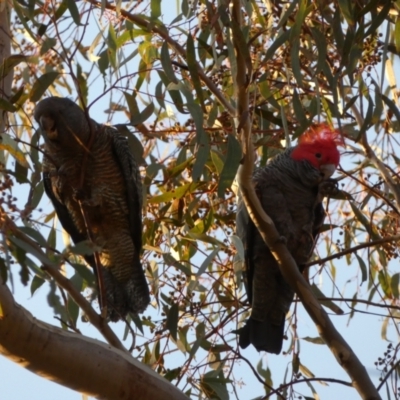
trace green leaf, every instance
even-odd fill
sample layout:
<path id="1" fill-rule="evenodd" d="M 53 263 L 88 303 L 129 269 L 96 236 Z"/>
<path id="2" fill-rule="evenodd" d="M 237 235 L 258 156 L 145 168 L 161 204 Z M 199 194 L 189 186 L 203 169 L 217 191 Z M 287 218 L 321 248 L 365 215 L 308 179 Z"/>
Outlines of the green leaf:
<path id="1" fill-rule="evenodd" d="M 379 27 L 380 27 L 387 17 L 392 6 L 392 2 L 390 1 L 385 1 L 383 6 L 381 10 L 378 15 L 371 19 L 371 24 L 365 34 L 365 37 L 375 33 Z"/>
<path id="2" fill-rule="evenodd" d="M 308 0 L 300 0 L 299 9 L 297 13 L 295 18 L 295 22 L 290 32 L 290 40 L 293 44 L 293 41 L 298 41 L 301 36 L 301 32 L 303 24 L 307 15 L 313 8 L 312 6 L 308 6 Z"/>
<path id="3" fill-rule="evenodd" d="M 330 309 L 338 315 L 344 314 L 343 310 L 332 301 L 326 298 L 326 297 L 322 291 L 313 283 L 311 286 L 311 289 L 314 294 L 318 299 L 318 300 L 323 306 L 328 308 Z"/>
<path id="4" fill-rule="evenodd" d="M 222 370 L 219 374 L 217 378 L 214 373 L 218 371 L 212 371 L 203 375 L 201 380 L 200 385 L 203 391 L 208 399 L 229 400 L 229 395 L 226 383 L 230 381 L 226 379 L 223 376 Z"/>
<path id="5" fill-rule="evenodd" d="M 23 183 L 29 183 L 28 176 L 28 169 L 27 167 L 22 165 L 18 162 L 16 162 L 15 165 L 15 177 L 18 183 L 22 184 Z"/>
<path id="6" fill-rule="evenodd" d="M 108 33 L 107 42 L 108 49 L 107 50 L 108 55 L 108 59 L 113 68 L 117 68 L 117 37 L 112 23 L 109 24 L 109 29 Z"/>
<path id="7" fill-rule="evenodd" d="M 130 94 L 127 92 L 123 92 L 127 103 L 130 114 L 130 118 L 133 119 L 135 115 L 141 114 L 140 113 L 136 99 L 136 93 Z"/>
<path id="8" fill-rule="evenodd" d="M 130 121 L 133 126 L 136 126 L 146 121 L 153 113 L 155 109 L 154 103 L 149 103 L 151 104 L 147 105 L 143 111 L 135 115 L 131 115 L 131 119 Z"/>
<path id="9" fill-rule="evenodd" d="M 212 149 L 210 153 L 211 155 L 211 159 L 218 174 L 221 174 L 222 171 L 224 166 L 224 163 L 217 152 L 213 150 Z"/>
<path id="10" fill-rule="evenodd" d="M 256 107 L 255 110 L 255 114 L 261 117 L 267 121 L 268 121 L 281 127 L 283 126 L 283 123 L 281 119 L 277 117 L 274 116 L 273 112 L 272 112 L 268 110 L 263 107 L 262 108 Z"/>
<path id="11" fill-rule="evenodd" d="M 365 282 L 367 279 L 368 278 L 367 267 L 363 259 L 356 253 L 355 254 L 355 255 L 359 263 L 360 268 L 362 276 L 362 278 L 361 282 Z"/>
<path id="12" fill-rule="evenodd" d="M 303 88 L 303 77 L 301 73 L 300 56 L 300 38 L 299 38 L 293 42 L 291 48 L 291 62 L 293 74 L 299 87 Z"/>
<path id="13" fill-rule="evenodd" d="M 188 168 L 193 161 L 194 159 L 194 157 L 190 157 L 180 163 L 178 163 L 178 161 L 179 157 L 178 157 L 176 166 L 172 168 L 169 172 L 169 177 L 175 177 L 181 175 L 182 172 L 187 168 Z"/>
<path id="14" fill-rule="evenodd" d="M 352 0 L 338 0 L 338 3 L 342 14 L 346 20 L 349 25 L 351 26 L 355 25 L 355 23 L 352 6 L 353 3 Z"/>
<path id="15" fill-rule="evenodd" d="M 79 63 L 77 65 L 77 69 L 76 76 L 80 94 L 79 98 L 79 102 L 82 108 L 86 107 L 88 103 L 88 88 L 87 84 L 88 82 L 87 77 L 84 73 L 83 75 L 82 69 Z"/>
<path id="16" fill-rule="evenodd" d="M 15 106 L 10 103 L 7 99 L 1 98 L 0 99 L 0 109 L 6 111 L 10 112 L 14 112 L 18 109 Z"/>
<path id="17" fill-rule="evenodd" d="M 277 25 L 276 30 L 280 30 L 280 28 L 284 26 L 289 18 L 292 18 L 295 12 L 296 7 L 299 2 L 299 0 L 294 0 L 289 3 L 287 8 L 284 13 L 281 17 Z"/>
<path id="18" fill-rule="evenodd" d="M 37 242 L 40 246 L 45 247 L 48 245 L 46 240 L 39 231 L 28 226 L 22 226 L 17 228 L 19 229 L 19 230 L 29 236 Z"/>
<path id="19" fill-rule="evenodd" d="M 47 254 L 51 254 L 52 250 L 49 249 L 54 249 L 56 246 L 56 239 L 57 233 L 55 227 L 53 226 L 50 230 L 47 240 Z"/>
<path id="20" fill-rule="evenodd" d="M 76 25 L 81 25 L 80 20 L 80 16 L 78 8 L 76 2 L 76 0 L 67 0 L 68 8 L 72 17 L 73 20 Z"/>
<path id="21" fill-rule="evenodd" d="M 204 339 L 205 333 L 205 327 L 204 322 L 200 322 L 195 328 L 196 332 L 196 340 L 190 350 L 190 356 L 193 357 L 197 351 L 200 346 L 201 341 Z"/>
<path id="22" fill-rule="evenodd" d="M 187 237 L 181 238 L 185 240 L 190 240 L 191 237 L 194 241 L 198 241 L 198 240 L 215 245 L 218 245 L 224 248 L 226 248 L 226 246 L 222 242 L 211 236 L 205 234 L 193 232 L 189 232 Z"/>
<path id="23" fill-rule="evenodd" d="M 7 75 L 12 71 L 13 71 L 16 66 L 23 62 L 25 62 L 31 64 L 38 64 L 39 58 L 36 56 L 27 56 L 20 54 L 14 54 L 4 59 L 4 60 L 0 66 L 0 72 L 1 76 L 5 76 Z M 10 100 L 12 103 L 14 102 Z"/>
<path id="24" fill-rule="evenodd" d="M 230 188 L 235 178 L 240 162 L 242 158 L 242 152 L 241 147 L 239 143 L 235 137 L 231 134 L 228 134 L 228 140 L 227 153 L 225 161 L 220 177 L 218 185 L 218 195 L 220 198 L 224 198 L 226 189 Z"/>
<path id="25" fill-rule="evenodd" d="M 399 54 L 400 52 L 400 18 L 397 18 L 395 25 L 394 35 L 394 39 L 396 50 Z"/>
<path id="26" fill-rule="evenodd" d="M 313 27 L 310 28 L 310 29 L 318 51 L 318 59 L 317 64 L 313 70 L 314 75 L 316 75 L 321 71 L 326 60 L 327 54 L 327 43 L 325 37 L 325 35 L 319 30 Z"/>
<path id="27" fill-rule="evenodd" d="M 380 95 L 385 104 L 386 104 L 392 113 L 396 116 L 397 120 L 399 123 L 400 125 L 400 112 L 395 103 L 385 95 L 382 94 Z"/>
<path id="28" fill-rule="evenodd" d="M 175 75 L 172 65 L 167 43 L 165 40 L 161 48 L 161 62 L 164 72 L 167 77 L 171 82 L 178 83 L 178 80 Z"/>
<path id="29" fill-rule="evenodd" d="M 79 307 L 77 304 L 69 294 L 68 293 L 67 310 L 69 318 L 68 319 L 70 323 L 76 325 L 77 320 L 79 316 Z"/>
<path id="30" fill-rule="evenodd" d="M 7 134 L 3 133 L 5 134 L 0 135 L 0 150 L 2 150 L 6 151 L 14 157 L 23 167 L 27 168 L 30 166 L 29 165 L 26 160 L 24 153 L 19 149 L 18 144 L 18 143 Z"/>
<path id="31" fill-rule="evenodd" d="M 30 101 L 35 102 L 39 100 L 50 85 L 52 85 L 55 80 L 57 79 L 60 74 L 56 71 L 52 71 L 44 74 L 35 81 L 29 94 L 29 97 Z"/>
<path id="32" fill-rule="evenodd" d="M 92 287 L 96 287 L 96 282 L 94 274 L 91 269 L 84 265 L 77 263 L 71 262 L 70 264 L 81 277 L 87 282 L 88 286 Z"/>
<path id="33" fill-rule="evenodd" d="M 121 32 L 119 35 L 116 39 L 116 43 L 117 49 L 119 49 L 128 42 L 135 41 L 133 40 L 139 36 L 149 35 L 148 34 L 148 32 L 138 29 L 132 29 Z M 135 57 L 139 54 L 138 49 L 136 49 L 131 52 L 131 54 L 125 57 L 123 62 L 119 65 L 123 65 Z"/>
<path id="34" fill-rule="evenodd" d="M 56 289 L 57 291 L 57 287 L 56 284 L 52 281 L 50 281 L 50 291 L 48 292 L 47 299 L 48 303 L 53 309 L 55 314 L 62 315 L 65 319 L 65 315 L 64 308 L 61 303 L 60 298 L 57 294 Z"/>
<path id="35" fill-rule="evenodd" d="M 187 112 L 183 107 L 183 100 L 178 88 L 175 86 L 168 87 L 171 82 L 175 84 L 179 81 L 170 81 L 166 75 L 163 71 L 157 71 L 161 79 L 161 80 L 167 89 L 172 100 L 175 106 L 179 112 L 183 114 L 187 114 Z"/>
<path id="36" fill-rule="evenodd" d="M 70 0 L 62 0 L 62 1 L 59 6 L 55 13 L 55 21 L 56 21 L 63 16 L 65 12 L 68 8 L 68 1 Z M 43 33 L 44 35 L 44 32 Z"/>
<path id="37" fill-rule="evenodd" d="M 312 337 L 305 337 L 301 339 L 315 344 L 324 345 L 326 344 L 322 338 L 320 337 L 310 338 Z"/>
<path id="38" fill-rule="evenodd" d="M 304 132 L 304 130 L 308 127 L 309 123 L 305 114 L 303 108 L 300 98 L 297 92 L 297 90 L 293 90 L 293 108 L 297 119 L 300 124 L 301 131 Z"/>
<path id="39" fill-rule="evenodd" d="M 143 324 L 141 318 L 136 314 L 130 314 L 131 319 L 142 334 L 144 334 Z M 127 323 L 126 328 L 126 336 L 129 331 L 129 326 Z M 124 338 L 125 340 L 125 337 Z"/>
<path id="40" fill-rule="evenodd" d="M 43 181 L 41 181 L 34 187 L 33 192 L 33 194 L 31 199 L 30 206 L 34 209 L 37 207 L 40 201 L 43 196 L 44 190 L 44 186 Z"/>
<path id="41" fill-rule="evenodd" d="M 109 66 L 109 61 L 108 52 L 109 51 L 105 50 L 99 54 L 98 64 L 100 72 L 104 75 L 106 74 L 106 71 Z"/>
<path id="42" fill-rule="evenodd" d="M 377 240 L 381 239 L 381 238 L 375 226 L 373 224 L 372 227 L 370 221 L 366 218 L 364 214 L 361 212 L 353 201 L 349 201 L 351 207 L 358 221 L 363 225 L 366 230 L 371 236 L 373 240 Z"/>
<path id="43" fill-rule="evenodd" d="M 293 356 L 292 366 L 293 370 L 293 373 L 297 374 L 299 369 L 300 361 L 298 353 L 295 353 Z"/>
<path id="44" fill-rule="evenodd" d="M 200 103 L 204 108 L 203 90 L 202 92 L 201 83 L 198 72 L 193 37 L 189 33 L 187 41 L 187 65 L 192 79 L 192 83 L 195 89 L 198 99 Z"/>
<path id="45" fill-rule="evenodd" d="M 277 51 L 277 49 L 285 43 L 289 39 L 290 35 L 290 30 L 287 30 L 282 33 L 269 47 L 263 60 L 262 59 L 262 63 L 264 63 L 272 58 Z"/>
<path id="46" fill-rule="evenodd" d="M 158 19 L 161 15 L 161 0 L 151 0 L 151 19 Z"/>
<path id="47" fill-rule="evenodd" d="M 36 40 L 37 35 L 31 30 L 30 23 L 29 24 L 27 23 L 31 21 L 31 17 L 30 19 L 29 16 L 24 17 L 26 13 L 24 8 L 22 7 L 21 6 L 19 2 L 15 2 L 17 3 L 12 5 L 18 17 L 19 22 L 21 23 L 31 39 Z"/>
<path id="48" fill-rule="evenodd" d="M 91 255 L 95 252 L 94 246 L 90 241 L 86 240 L 75 244 L 77 245 L 69 246 L 66 250 L 66 252 L 71 252 L 72 254 L 81 255 Z"/>
<path id="49" fill-rule="evenodd" d="M 231 234 L 230 239 L 232 243 L 235 247 L 239 256 L 241 261 L 244 261 L 245 257 L 245 252 L 242 240 L 236 235 L 232 235 Z"/>
<path id="50" fill-rule="evenodd" d="M 139 53 L 144 63 L 143 67 L 144 70 L 148 68 L 153 62 L 159 58 L 158 51 L 157 47 L 150 41 L 152 40 L 147 40 L 145 41 L 140 43 L 138 47 Z M 147 71 L 143 71 L 145 72 L 146 75 Z M 140 70 L 143 68 L 138 68 Z"/>
<path id="51" fill-rule="evenodd" d="M 395 273 L 391 278 L 391 290 L 393 294 L 393 296 L 397 299 L 399 299 L 400 295 L 399 291 L 400 275 L 399 273 Z"/>
<path id="52" fill-rule="evenodd" d="M 177 340 L 178 323 L 179 315 L 179 309 L 178 304 L 173 304 L 169 310 L 168 313 L 167 318 L 166 325 L 171 335 L 176 342 Z"/>
<path id="53" fill-rule="evenodd" d="M 389 298 L 392 296 L 391 289 L 391 284 L 390 279 L 387 272 L 384 270 L 380 270 L 378 273 L 378 278 L 381 288 L 384 292 L 386 297 Z"/>
<path id="54" fill-rule="evenodd" d="M 57 263 L 54 263 L 56 262 L 50 260 L 44 253 L 27 243 L 18 238 L 12 236 L 8 236 L 8 239 L 13 243 L 19 248 L 23 250 L 24 252 L 32 254 L 35 257 L 44 264 L 52 266 L 57 267 Z"/>
<path id="55" fill-rule="evenodd" d="M 178 261 L 170 254 L 163 254 L 163 258 L 166 264 L 169 265 L 170 265 L 176 268 L 182 272 L 188 277 L 191 277 L 192 274 L 189 268 L 182 264 Z"/>
<path id="56" fill-rule="evenodd" d="M 30 288 L 31 294 L 32 297 L 38 288 L 39 289 L 42 286 L 45 281 L 45 280 L 40 277 L 36 275 L 35 275 L 32 280 Z"/>
<path id="57" fill-rule="evenodd" d="M 150 203 L 157 203 L 168 202 L 174 199 L 178 199 L 181 198 L 186 195 L 191 193 L 198 188 L 200 184 L 198 183 L 188 183 L 184 185 L 183 185 L 163 194 L 151 197 L 148 201 Z"/>
<path id="58" fill-rule="evenodd" d="M 171 382 L 180 376 L 182 369 L 181 367 L 179 367 L 172 369 L 173 370 L 167 369 L 166 375 L 165 373 L 164 378 Z"/>
<path id="59" fill-rule="evenodd" d="M 194 182 L 198 181 L 203 173 L 204 167 L 208 159 L 210 153 L 210 149 L 208 137 L 202 128 L 201 132 L 197 131 L 198 143 L 198 149 L 196 155 L 195 153 L 196 159 L 193 167 L 192 174 L 192 178 Z"/>
<path id="60" fill-rule="evenodd" d="M 218 245 L 206 258 L 198 270 L 196 276 L 199 278 L 205 271 L 207 267 L 211 265 L 215 257 L 218 253 L 220 251 L 220 247 Z"/>
<path id="61" fill-rule="evenodd" d="M 359 61 L 362 56 L 362 50 L 358 45 L 353 43 L 350 49 L 348 61 L 346 67 L 346 72 L 348 76 L 352 79 L 354 72 L 356 69 L 358 65 Z"/>

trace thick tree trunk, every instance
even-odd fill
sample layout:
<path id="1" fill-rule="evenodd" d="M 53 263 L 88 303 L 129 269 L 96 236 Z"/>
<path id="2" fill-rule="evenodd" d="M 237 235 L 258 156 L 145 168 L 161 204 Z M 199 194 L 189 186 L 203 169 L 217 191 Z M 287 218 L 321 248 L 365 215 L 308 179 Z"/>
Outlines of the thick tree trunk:
<path id="1" fill-rule="evenodd" d="M 7 6 L 8 2 L 6 1 L 1 1 L 0 4 L 0 99 L 4 98 L 8 99 L 10 95 L 11 91 L 11 87 L 13 76 L 12 72 L 9 72 L 5 77 L 2 66 L 5 59 L 9 57 L 11 53 L 11 42 L 9 20 L 9 11 Z M 1 110 L 0 111 L 0 135 L 4 132 L 7 126 L 7 113 Z"/>

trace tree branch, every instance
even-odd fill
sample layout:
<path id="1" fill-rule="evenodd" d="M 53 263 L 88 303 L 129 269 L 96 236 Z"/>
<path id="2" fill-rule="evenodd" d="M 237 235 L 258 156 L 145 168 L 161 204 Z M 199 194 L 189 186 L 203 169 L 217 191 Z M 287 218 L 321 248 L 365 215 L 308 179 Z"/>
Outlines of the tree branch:
<path id="1" fill-rule="evenodd" d="M 121 351 L 99 341 L 66 331 L 37 320 L 26 310 L 15 302 L 7 286 L 0 279 L 0 354 L 28 369 L 36 374 L 77 391 L 97 398 L 114 400 L 125 399 L 149 400 L 153 399 L 168 400 L 189 400 L 182 392 L 163 378 L 125 352 Z"/>
<path id="2" fill-rule="evenodd" d="M 241 164 L 238 169 L 237 178 L 242 197 L 251 218 L 277 262 L 283 276 L 301 300 L 306 310 L 314 322 L 320 335 L 333 353 L 338 362 L 351 378 L 353 386 L 364 400 L 377 400 L 381 398 L 367 373 L 365 368 L 347 343 L 333 325 L 327 314 L 317 300 L 292 257 L 269 216 L 265 213 L 255 192 L 252 180 L 254 161 L 254 151 L 251 136 L 251 125 L 248 113 L 248 93 L 247 88 L 243 83 L 245 79 L 243 69 L 244 59 L 240 46 L 234 45 L 237 52 L 238 72 L 236 79 L 238 90 L 238 113 L 241 121 L 238 130 L 241 135 L 244 156 Z M 240 8 L 240 0 L 233 0 L 233 16 L 238 15 Z M 234 34 L 234 42 L 240 43 Z M 235 15 L 235 6 L 238 10 Z M 239 68 L 242 61 L 242 69 Z"/>
<path id="3" fill-rule="evenodd" d="M 90 304 L 80 292 L 71 284 L 70 280 L 61 274 L 58 269 L 49 263 L 43 262 L 47 257 L 46 255 L 37 243 L 21 231 L 18 228 L 12 220 L 7 215 L 1 207 L 0 209 L 0 231 L 7 236 L 11 234 L 13 236 L 28 244 L 34 250 L 36 254 L 41 255 L 41 260 L 43 265 L 43 269 L 56 281 L 58 285 L 67 291 L 78 305 L 85 313 L 89 321 L 103 336 L 108 343 L 116 348 L 128 352 L 105 320 L 98 315 Z"/>

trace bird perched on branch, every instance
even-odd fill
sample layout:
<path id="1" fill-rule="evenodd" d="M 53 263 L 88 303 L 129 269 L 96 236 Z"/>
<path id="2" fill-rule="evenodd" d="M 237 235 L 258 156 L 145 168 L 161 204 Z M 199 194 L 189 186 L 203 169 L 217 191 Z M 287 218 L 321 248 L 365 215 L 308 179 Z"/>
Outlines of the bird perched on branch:
<path id="1" fill-rule="evenodd" d="M 330 178 L 339 164 L 340 156 L 337 145 L 342 144 L 341 134 L 324 124 L 310 129 L 299 138 L 297 146 L 286 150 L 272 159 L 265 167 L 257 170 L 253 177 L 256 193 L 260 200 L 262 207 L 272 220 L 280 235 L 285 238 L 288 249 L 299 267 L 308 261 L 312 254 L 317 236 L 325 218 L 325 213 L 322 203 L 323 197 L 336 189 L 336 182 Z M 294 292 L 282 276 L 277 263 L 248 214 L 243 202 L 239 200 L 237 216 L 237 234 L 242 240 L 245 250 L 245 264 L 244 279 L 247 296 L 252 307 L 251 314 L 244 327 L 239 330 L 239 346 L 245 348 L 251 344 L 258 350 L 277 354 L 281 352 L 283 342 L 285 317 L 293 300 Z"/>
<path id="2" fill-rule="evenodd" d="M 112 127 L 101 125 L 90 119 L 78 105 L 66 98 L 51 97 L 38 102 L 34 114 L 35 120 L 39 123 L 45 143 L 45 155 L 43 161 L 43 179 L 46 193 L 51 200 L 62 225 L 75 243 L 88 240 L 100 249 L 92 255 L 84 257 L 96 273 L 99 289 L 100 305 L 104 306 L 102 296 L 105 293 L 108 316 L 113 322 L 125 318 L 128 312 L 139 313 L 145 310 L 149 302 L 149 290 L 140 260 L 142 227 L 142 186 L 137 164 L 128 146 L 127 139 Z"/>

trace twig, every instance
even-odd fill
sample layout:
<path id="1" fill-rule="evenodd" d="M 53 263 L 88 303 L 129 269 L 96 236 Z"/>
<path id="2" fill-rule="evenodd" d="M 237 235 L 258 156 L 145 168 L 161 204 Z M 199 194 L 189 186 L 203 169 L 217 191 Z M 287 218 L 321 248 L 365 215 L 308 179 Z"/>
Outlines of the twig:
<path id="1" fill-rule="evenodd" d="M 347 386 L 352 387 L 353 385 L 349 382 L 337 379 L 331 378 L 303 378 L 305 379 L 300 379 L 291 381 L 286 384 L 282 385 L 277 389 L 262 398 L 263 400 L 269 398 L 274 394 L 280 395 L 279 391 L 287 387 L 291 387 L 296 384 L 301 383 L 316 381 L 319 382 L 329 382 L 336 383 Z"/>
<path id="2" fill-rule="evenodd" d="M 157 34 L 163 39 L 178 53 L 185 59 L 187 59 L 186 51 L 179 43 L 172 39 L 167 30 L 163 30 L 151 21 L 145 19 L 138 15 L 130 13 L 122 9 L 118 12 L 126 19 L 148 31 Z M 200 78 L 221 104 L 231 116 L 235 116 L 236 110 L 224 96 L 223 94 L 214 83 L 206 74 L 204 71 L 196 61 L 197 71 Z M 105 9 L 116 12 L 118 8 L 114 5 L 107 2 L 104 4 Z M 91 0 L 86 1 L 100 9 L 102 6 L 102 2 Z"/>
<path id="3" fill-rule="evenodd" d="M 373 246 L 389 242 L 400 241 L 400 235 L 397 235 L 385 238 L 384 238 L 369 242 L 363 243 L 330 256 L 310 262 L 304 264 L 304 268 L 316 265 L 320 265 L 326 262 L 334 259 L 339 258 L 347 254 L 353 253 L 361 249 L 366 248 L 373 247 Z"/>
<path id="4" fill-rule="evenodd" d="M 398 361 L 392 365 L 392 366 L 385 376 L 381 381 L 377 388 L 377 390 L 380 390 L 386 381 L 393 372 L 399 365 L 400 364 L 400 360 Z"/>
<path id="5" fill-rule="evenodd" d="M 400 203 L 400 185 L 394 181 L 385 165 L 377 156 L 369 144 L 366 131 L 361 135 L 361 144 L 365 152 L 365 156 L 371 160 L 371 161 L 379 171 L 383 179 L 392 191 L 398 206 Z M 351 109 L 356 117 L 357 124 L 361 127 L 363 126 L 364 120 L 360 112 L 356 106 L 352 105 Z"/>

